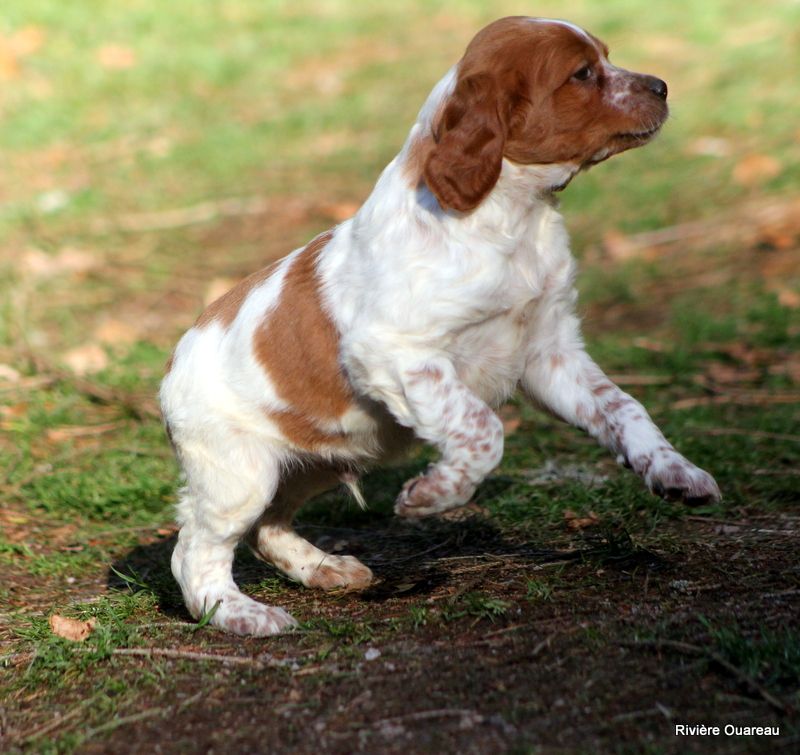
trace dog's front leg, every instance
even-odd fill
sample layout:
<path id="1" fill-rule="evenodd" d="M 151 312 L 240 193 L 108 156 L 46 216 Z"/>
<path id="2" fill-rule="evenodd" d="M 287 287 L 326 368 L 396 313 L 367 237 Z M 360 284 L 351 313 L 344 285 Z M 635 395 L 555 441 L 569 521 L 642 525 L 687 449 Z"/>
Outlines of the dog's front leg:
<path id="1" fill-rule="evenodd" d="M 522 383 L 528 396 L 568 422 L 586 431 L 617 456 L 618 460 L 639 474 L 653 493 L 669 499 L 681 499 L 692 505 L 721 498 L 717 483 L 710 475 L 690 462 L 674 449 L 651 419 L 641 404 L 614 384 L 582 349 L 574 346 L 580 340 L 578 336 L 566 339 L 572 347 L 560 347 L 557 339 L 549 343 L 547 348 L 535 347 L 530 348 Z"/>
<path id="2" fill-rule="evenodd" d="M 396 501 L 395 512 L 403 517 L 423 517 L 468 503 L 478 484 L 500 463 L 503 452 L 503 424 L 490 407 L 460 381 L 452 364 L 444 358 L 431 358 L 399 370 L 403 396 L 402 409 L 396 413 L 401 422 L 412 427 L 418 437 L 436 446 L 442 457 L 422 475 L 407 481 Z"/>

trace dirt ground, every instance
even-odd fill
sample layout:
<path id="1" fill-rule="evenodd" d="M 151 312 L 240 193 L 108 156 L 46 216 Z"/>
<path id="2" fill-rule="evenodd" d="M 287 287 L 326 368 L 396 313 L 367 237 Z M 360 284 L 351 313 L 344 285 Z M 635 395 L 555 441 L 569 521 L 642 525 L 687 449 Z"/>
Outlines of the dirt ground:
<path id="1" fill-rule="evenodd" d="M 551 550 L 543 543 L 507 539 L 478 509 L 459 521 L 434 521 L 413 528 L 391 519 L 360 529 L 308 525 L 304 533 L 315 541 L 359 555 L 381 578 L 366 593 L 321 595 L 297 587 L 281 588 L 281 603 L 300 618 L 330 621 L 331 631 L 321 644 L 319 631 L 307 629 L 268 641 L 207 634 L 194 643 L 178 625 L 174 639 L 152 647 L 155 655 L 179 644 L 173 657 L 164 656 L 163 679 L 151 684 L 147 706 L 125 723 L 80 745 L 81 752 L 294 752 L 298 753 L 509 752 L 796 752 L 800 738 L 797 718 L 786 702 L 706 648 L 709 626 L 733 620 L 780 630 L 798 627 L 799 563 L 796 516 L 749 517 L 733 522 L 700 521 L 700 517 L 672 523 L 660 534 L 674 544 L 666 550 L 646 550 L 619 533 L 587 531 Z M 135 548 L 114 566 L 156 581 L 166 571 L 172 535 Z M 780 737 L 676 737 L 673 726 L 680 723 L 780 727 Z M 267 568 L 241 553 L 236 578 L 253 595 L 269 601 L 269 590 L 257 588 Z M 152 665 L 153 657 L 121 655 L 111 658 L 115 673 L 132 685 Z M 96 676 L 108 674 L 107 667 L 90 668 L 59 709 L 90 695 Z M 169 587 L 159 597 L 167 622 L 189 620 Z M 5 711 L 6 727 L 25 711 L 25 699 Z M 531 593 L 531 577 L 551 589 Z M 493 604 L 469 599 L 478 593 L 491 595 Z"/>

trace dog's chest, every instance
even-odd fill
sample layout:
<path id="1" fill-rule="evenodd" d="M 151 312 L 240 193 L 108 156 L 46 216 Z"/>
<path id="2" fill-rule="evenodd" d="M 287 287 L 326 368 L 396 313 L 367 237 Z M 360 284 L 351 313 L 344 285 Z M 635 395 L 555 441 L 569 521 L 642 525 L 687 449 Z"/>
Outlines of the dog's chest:
<path id="1" fill-rule="evenodd" d="M 548 333 L 542 331 L 542 324 L 548 320 L 546 315 L 554 300 L 570 294 L 572 279 L 572 259 L 567 250 L 534 256 L 527 250 L 517 258 L 510 260 L 508 275 L 497 297 L 497 310 L 489 316 L 454 333 L 448 351 L 453 354 L 456 368 L 462 381 L 491 405 L 500 403 L 513 393 L 524 369 L 527 355 L 537 339 L 546 338 Z"/>

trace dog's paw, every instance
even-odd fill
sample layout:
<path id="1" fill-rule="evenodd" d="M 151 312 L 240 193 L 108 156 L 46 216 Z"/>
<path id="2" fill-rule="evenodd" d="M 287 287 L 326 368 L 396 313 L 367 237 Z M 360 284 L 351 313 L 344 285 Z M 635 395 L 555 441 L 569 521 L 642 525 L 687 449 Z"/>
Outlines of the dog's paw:
<path id="1" fill-rule="evenodd" d="M 346 556 L 326 555 L 323 561 L 317 566 L 304 584 L 309 587 L 327 590 L 332 590 L 338 588 L 344 588 L 356 590 L 365 588 L 373 581 L 373 574 L 370 569 L 353 556 Z"/>
<path id="2" fill-rule="evenodd" d="M 278 634 L 296 627 L 298 623 L 290 614 L 280 607 L 262 604 L 238 592 L 230 591 L 206 602 L 213 610 L 209 623 L 227 632 L 242 636 L 264 637 Z"/>
<path id="3" fill-rule="evenodd" d="M 468 502 L 476 487 L 464 478 L 456 484 L 446 479 L 434 469 L 425 474 L 411 479 L 406 482 L 396 500 L 394 510 L 397 515 L 406 518 L 419 518 L 442 512 L 463 505 Z"/>
<path id="4" fill-rule="evenodd" d="M 689 505 L 700 505 L 710 502 L 720 501 L 722 497 L 718 485 L 712 476 L 696 466 L 675 451 L 660 455 L 652 460 L 643 475 L 645 481 L 652 493 L 668 500 L 680 500 Z"/>

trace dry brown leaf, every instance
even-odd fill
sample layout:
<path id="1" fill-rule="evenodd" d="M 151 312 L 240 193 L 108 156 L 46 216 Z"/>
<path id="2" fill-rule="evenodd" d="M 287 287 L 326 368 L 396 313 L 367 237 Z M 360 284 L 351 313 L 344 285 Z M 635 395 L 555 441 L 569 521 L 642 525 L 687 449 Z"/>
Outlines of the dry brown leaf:
<path id="1" fill-rule="evenodd" d="M 668 347 L 662 342 L 643 337 L 633 338 L 633 345 L 638 348 L 648 351 L 651 351 L 657 353 L 664 353 L 668 351 Z"/>
<path id="2" fill-rule="evenodd" d="M 30 25 L 22 28 L 13 33 L 7 41 L 8 48 L 10 49 L 20 58 L 26 57 L 35 53 L 43 46 L 46 36 L 45 30 L 37 26 Z"/>
<path id="3" fill-rule="evenodd" d="M 109 362 L 108 354 L 96 343 L 88 343 L 70 350 L 63 355 L 63 361 L 76 375 L 84 375 L 101 371 L 107 367 Z"/>
<path id="4" fill-rule="evenodd" d="M 761 185 L 778 176 L 782 171 L 783 167 L 781 162 L 770 155 L 758 154 L 751 154 L 740 160 L 734 168 L 733 175 L 735 182 L 744 187 L 753 187 Z"/>
<path id="5" fill-rule="evenodd" d="M 800 308 L 800 293 L 793 289 L 783 286 L 779 286 L 776 291 L 778 302 L 783 306 L 792 309 Z"/>
<path id="6" fill-rule="evenodd" d="M 15 369 L 9 365 L 5 364 L 0 364 L 0 380 L 11 383 L 18 383 L 21 378 L 21 374 Z"/>
<path id="7" fill-rule="evenodd" d="M 98 49 L 96 55 L 97 60 L 100 65 L 107 69 L 116 70 L 123 70 L 131 68 L 137 63 L 136 53 L 130 48 L 125 46 L 114 44 L 107 44 Z"/>
<path id="8" fill-rule="evenodd" d="M 76 642 L 82 642 L 91 634 L 96 625 L 96 619 L 93 618 L 86 621 L 82 621 L 61 616 L 57 614 L 52 614 L 49 619 L 49 624 L 52 631 L 55 635 Z"/>
<path id="9" fill-rule="evenodd" d="M 582 517 L 569 508 L 564 511 L 564 517 L 566 525 L 569 529 L 577 531 L 585 529 L 599 524 L 600 520 L 597 514 L 593 511 L 589 511 L 587 516 Z"/>
<path id="10" fill-rule="evenodd" d="M 37 249 L 31 249 L 23 254 L 20 261 L 20 269 L 36 278 L 47 278 L 63 274 L 80 274 L 88 272 L 97 266 L 98 262 L 95 255 L 80 249 L 66 248 L 53 255 L 49 254 Z"/>
<path id="11" fill-rule="evenodd" d="M 17 56 L 9 49 L 0 46 L 0 81 L 9 81 L 19 76 L 20 70 L 19 62 Z"/>
<path id="12" fill-rule="evenodd" d="M 627 235 L 617 230 L 613 229 L 606 232 L 603 236 L 603 248 L 607 257 L 615 261 L 629 259 L 637 255 L 638 251 L 636 245 L 631 242 Z"/>
<path id="13" fill-rule="evenodd" d="M 28 409 L 28 403 L 20 403 L 13 405 L 4 405 L 0 406 L 0 416 L 11 419 L 19 418 L 25 415 Z"/>
<path id="14" fill-rule="evenodd" d="M 353 216 L 359 208 L 358 204 L 351 202 L 339 202 L 324 204 L 319 207 L 320 212 L 335 222 L 342 222 Z"/>
<path id="15" fill-rule="evenodd" d="M 100 324 L 96 329 L 93 336 L 101 343 L 111 345 L 132 344 L 140 338 L 141 334 L 140 330 L 134 325 L 131 322 L 113 319 L 107 319 Z"/>
<path id="16" fill-rule="evenodd" d="M 46 33 L 38 26 L 27 26 L 16 31 L 8 37 L 0 36 L 0 80 L 12 80 L 21 74 L 20 60 L 38 51 L 44 42 Z"/>

